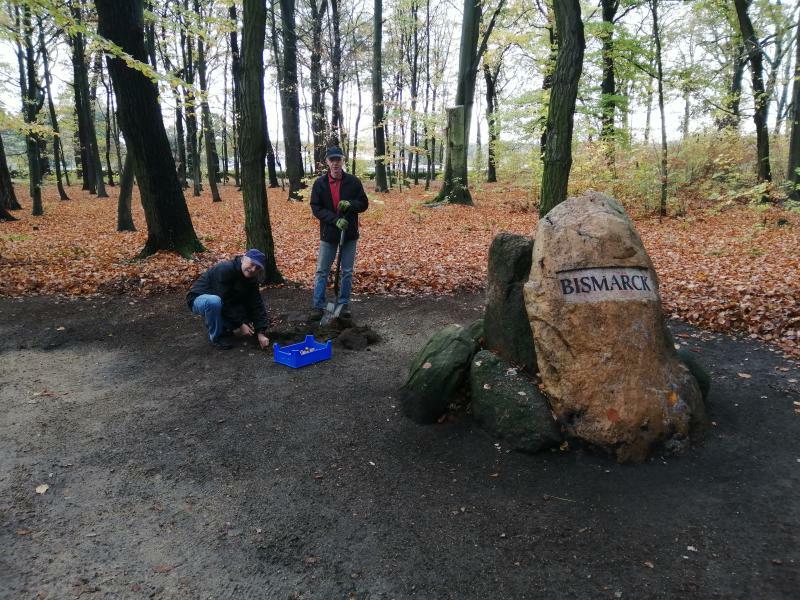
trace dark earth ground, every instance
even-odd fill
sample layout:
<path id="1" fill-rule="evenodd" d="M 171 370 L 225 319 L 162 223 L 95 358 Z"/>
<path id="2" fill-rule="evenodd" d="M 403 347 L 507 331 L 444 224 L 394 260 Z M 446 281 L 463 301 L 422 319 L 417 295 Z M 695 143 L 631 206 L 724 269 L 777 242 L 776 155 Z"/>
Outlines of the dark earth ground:
<path id="1" fill-rule="evenodd" d="M 710 428 L 704 444 L 681 457 L 659 458 L 641 466 L 622 466 L 579 448 L 531 456 L 508 451 L 477 430 L 467 415 L 437 426 L 417 426 L 400 415 L 395 398 L 411 358 L 433 331 L 450 322 L 468 323 L 481 314 L 481 296 L 434 299 L 365 298 L 354 307 L 357 321 L 376 329 L 384 341 L 361 352 L 335 347 L 333 360 L 295 371 L 276 364 L 250 343 L 227 352 L 210 348 L 180 295 L 146 299 L 0 299 L 0 598 L 458 598 L 800 598 L 800 415 L 793 413 L 793 401 L 800 400 L 798 367 L 764 345 L 703 332 L 672 322 L 675 338 L 695 351 L 713 375 Z M 308 291 L 280 289 L 267 291 L 272 315 L 305 309 Z"/>

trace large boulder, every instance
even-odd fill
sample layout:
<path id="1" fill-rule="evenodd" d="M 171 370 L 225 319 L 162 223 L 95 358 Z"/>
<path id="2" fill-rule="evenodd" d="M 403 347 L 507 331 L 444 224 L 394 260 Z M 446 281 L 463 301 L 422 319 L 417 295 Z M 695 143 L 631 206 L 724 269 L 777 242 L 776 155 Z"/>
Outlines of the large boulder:
<path id="1" fill-rule="evenodd" d="M 692 435 L 705 426 L 706 412 L 697 381 L 677 356 L 664 325 L 657 274 L 633 225 L 618 202 L 599 193 L 588 193 L 558 205 L 539 221 L 530 278 L 524 289 L 527 311 L 534 337 L 540 374 L 553 410 L 569 434 L 613 453 L 620 462 L 641 462 L 656 450 L 679 451 L 687 446 Z"/>
<path id="2" fill-rule="evenodd" d="M 546 400 L 537 387 L 531 380 L 519 374 L 513 366 L 489 350 L 482 350 L 473 357 L 470 372 L 470 392 L 473 415 L 478 424 L 493 437 L 501 439 L 512 449 L 524 452 L 534 453 L 558 444 L 561 440 L 560 429 L 554 419 Z"/>
<path id="3" fill-rule="evenodd" d="M 399 397 L 402 410 L 405 415 L 417 423 L 434 423 L 446 412 L 449 405 L 464 388 L 470 365 L 470 359 L 477 349 L 477 341 L 472 337 L 479 333 L 479 326 L 475 324 L 467 328 L 453 323 L 433 335 L 415 357 L 409 371 L 409 376 L 399 392 Z"/>
<path id="4" fill-rule="evenodd" d="M 523 288 L 529 277 L 534 242 L 532 238 L 508 233 L 500 233 L 493 240 L 489 249 L 488 270 L 484 324 L 485 329 L 484 346 L 515 365 L 521 366 L 530 373 L 536 373 L 536 359 L 532 334 L 525 307 Z"/>

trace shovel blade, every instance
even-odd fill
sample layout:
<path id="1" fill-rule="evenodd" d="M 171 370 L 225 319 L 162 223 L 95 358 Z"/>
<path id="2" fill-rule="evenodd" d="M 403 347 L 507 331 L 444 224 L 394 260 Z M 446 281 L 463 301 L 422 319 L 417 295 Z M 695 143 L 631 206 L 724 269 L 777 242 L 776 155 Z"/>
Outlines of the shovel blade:
<path id="1" fill-rule="evenodd" d="M 329 302 L 326 306 L 323 316 L 320 323 L 323 326 L 330 324 L 333 320 L 337 319 L 340 315 L 344 305 L 342 304 L 335 305 L 333 302 Z"/>
<path id="2" fill-rule="evenodd" d="M 339 315 L 335 312 L 337 308 L 334 302 L 328 302 L 325 307 L 323 315 L 320 322 L 322 326 L 328 325 L 332 321 Z"/>

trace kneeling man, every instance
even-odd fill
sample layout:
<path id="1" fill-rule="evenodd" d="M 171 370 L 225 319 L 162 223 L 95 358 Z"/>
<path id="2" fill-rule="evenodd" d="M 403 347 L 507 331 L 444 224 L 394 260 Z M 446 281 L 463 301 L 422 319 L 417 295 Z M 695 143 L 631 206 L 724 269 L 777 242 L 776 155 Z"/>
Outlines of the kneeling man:
<path id="1" fill-rule="evenodd" d="M 256 335 L 261 349 L 268 348 L 269 340 L 265 333 L 268 325 L 265 306 L 259 290 L 258 280 L 264 268 L 265 256 L 260 250 L 250 249 L 245 254 L 220 262 L 207 270 L 195 281 L 187 295 L 187 303 L 193 313 L 203 316 L 211 344 L 221 349 L 229 349 L 233 347 L 226 337 L 235 330 L 246 336 Z"/>

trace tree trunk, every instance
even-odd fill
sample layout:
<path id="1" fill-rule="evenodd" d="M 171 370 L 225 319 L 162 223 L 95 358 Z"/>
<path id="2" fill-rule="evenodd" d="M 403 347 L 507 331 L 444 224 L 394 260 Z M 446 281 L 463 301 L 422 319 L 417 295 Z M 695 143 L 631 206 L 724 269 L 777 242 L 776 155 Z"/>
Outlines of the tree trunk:
<path id="1" fill-rule="evenodd" d="M 73 71 L 73 85 L 79 145 L 79 166 L 82 183 L 82 189 L 92 194 L 96 193 L 96 177 L 89 148 L 88 131 L 89 124 L 88 101 L 89 96 L 88 81 L 88 76 L 86 72 L 85 38 L 80 29 L 76 29 L 69 37 L 72 51 L 71 56 Z M 82 22 L 82 13 L 81 0 L 72 0 L 69 5 L 73 19 L 79 24 Z"/>
<path id="2" fill-rule="evenodd" d="M 546 10 L 543 15 L 546 17 L 549 42 L 549 56 L 545 66 L 545 70 L 542 82 L 542 91 L 547 92 L 552 88 L 554 75 L 558 56 L 559 44 L 559 34 L 557 29 L 556 20 L 553 10 L 552 2 L 545 2 Z M 542 125 L 542 134 L 540 140 L 540 155 L 544 158 L 546 148 L 548 131 L 546 117 Z"/>
<path id="3" fill-rule="evenodd" d="M 554 207 L 566 199 L 572 160 L 571 149 L 575 105 L 585 45 L 579 0 L 565 0 L 553 3 L 559 44 L 558 54 L 553 75 L 546 129 L 546 144 L 543 160 L 544 164 L 542 182 L 540 216 L 544 216 Z"/>
<path id="4" fill-rule="evenodd" d="M 497 73 L 493 73 L 488 64 L 484 62 L 483 67 L 484 77 L 486 90 L 487 116 L 489 138 L 488 147 L 487 176 L 487 182 L 491 183 L 497 182 L 496 163 L 496 148 L 499 141 L 499 136 L 498 127 L 496 119 L 496 102 L 497 98 L 496 89 L 496 84 L 499 71 L 499 64 L 497 67 Z"/>
<path id="5" fill-rule="evenodd" d="M 790 129 L 789 152 L 787 174 L 787 178 L 792 185 L 790 196 L 794 201 L 800 201 L 800 22 L 799 22 L 795 49 L 796 51 L 794 74 L 792 102 L 789 114 L 789 121 L 787 125 Z"/>
<path id="6" fill-rule="evenodd" d="M 414 156 L 419 157 L 418 146 L 417 117 L 417 101 L 419 82 L 419 43 L 418 0 L 412 0 L 410 7 L 411 13 L 410 18 L 412 22 L 412 41 L 409 48 L 410 55 L 409 60 L 411 104 L 411 113 L 409 133 L 409 138 L 410 144 L 408 156 L 407 173 L 411 174 Z M 419 180 L 418 173 L 415 169 L 414 174 L 414 184 L 418 186 Z"/>
<path id="7" fill-rule="evenodd" d="M 120 183 L 118 203 L 117 226 L 117 231 L 136 231 L 132 216 L 132 193 L 134 182 L 134 176 L 132 155 L 129 151 L 125 158 L 123 169 L 120 178 Z"/>
<path id="8" fill-rule="evenodd" d="M 313 145 L 313 171 L 320 174 L 325 168 L 326 134 L 326 120 L 324 98 L 324 92 L 322 88 L 322 33 L 323 17 L 327 9 L 327 0 L 320 0 L 318 5 L 317 0 L 309 0 L 312 22 L 312 41 L 310 51 L 311 120 L 311 125 Z"/>
<path id="9" fill-rule="evenodd" d="M 6 220 L 10 221 L 17 220 L 9 211 L 19 208 L 8 166 L 2 137 L 0 134 L 0 220 Z"/>
<path id="10" fill-rule="evenodd" d="M 780 137 L 781 133 L 781 129 L 784 121 L 788 115 L 788 108 L 787 104 L 789 87 L 792 85 L 791 71 L 792 67 L 791 60 L 784 60 L 784 70 L 782 79 L 781 92 L 777 99 L 776 112 L 776 119 L 774 133 L 775 137 Z"/>
<path id="11" fill-rule="evenodd" d="M 358 133 L 362 111 L 362 94 L 360 84 L 360 80 L 357 69 L 355 73 L 356 82 L 356 86 L 358 97 L 357 113 L 353 133 L 353 143 L 351 155 L 351 173 L 356 176 L 356 161 L 358 145 Z"/>
<path id="12" fill-rule="evenodd" d="M 106 86 L 106 125 L 105 140 L 106 144 L 105 151 L 105 156 L 109 186 L 114 186 L 113 171 L 111 163 L 111 139 L 112 135 L 111 116 L 111 99 L 112 91 L 110 86 Z M 106 85 L 104 80 L 104 85 Z"/>
<path id="13" fill-rule="evenodd" d="M 188 28 L 188 35 L 182 26 L 180 35 L 183 65 L 183 78 L 188 85 L 183 88 L 183 105 L 186 122 L 187 156 L 187 171 L 192 180 L 193 197 L 199 197 L 202 191 L 201 174 L 198 141 L 197 112 L 197 99 L 193 92 L 195 67 L 194 62 L 194 45 L 191 28 Z M 184 8 L 188 13 L 188 0 L 184 1 Z"/>
<path id="14" fill-rule="evenodd" d="M 748 14 L 749 0 L 734 0 L 737 15 L 742 36 L 749 58 L 754 100 L 754 121 L 756 129 L 757 145 L 758 177 L 759 182 L 772 181 L 769 154 L 769 142 L 767 118 L 769 99 L 765 91 L 763 79 L 763 51 L 753 28 L 752 23 Z M 769 195 L 766 189 L 762 196 L 762 202 L 769 201 Z"/>
<path id="15" fill-rule="evenodd" d="M 661 185 L 661 190 L 659 206 L 659 213 L 660 217 L 667 216 L 667 200 L 668 182 L 667 159 L 667 144 L 664 100 L 662 50 L 658 17 L 658 0 L 650 0 L 653 22 L 653 34 L 655 46 L 655 60 L 657 72 L 657 91 L 661 125 L 661 159 L 660 163 Z"/>
<path id="16" fill-rule="evenodd" d="M 102 54 L 98 51 L 94 56 L 94 71 L 89 90 L 89 101 L 88 105 L 89 115 L 89 140 L 95 168 L 97 196 L 99 198 L 109 198 L 105 185 L 104 174 L 101 160 L 96 129 L 97 83 L 102 71 Z"/>
<path id="17" fill-rule="evenodd" d="M 742 88 L 742 80 L 746 63 L 744 59 L 746 51 L 744 44 L 740 42 L 736 44 L 734 53 L 732 57 L 732 62 L 731 79 L 728 88 L 728 92 L 725 98 L 723 111 L 720 117 L 716 121 L 718 129 L 738 129 L 740 121 L 740 104 Z"/>
<path id="18" fill-rule="evenodd" d="M 142 73 L 127 66 L 123 60 L 107 55 L 107 63 L 117 99 L 119 120 L 128 150 L 132 155 L 134 173 L 139 189 L 148 229 L 148 239 L 140 255 L 145 256 L 163 250 L 174 251 L 186 257 L 197 251 L 204 251 L 195 233 L 178 178 L 172 153 L 163 123 L 156 85 Z M 143 19 L 143 0 L 132 0 L 123 4 L 110 0 L 95 0 L 98 16 L 98 33 L 118 45 L 125 52 L 141 62 L 146 62 L 147 56 L 144 44 Z"/>
<path id="19" fill-rule="evenodd" d="M 281 186 L 278 180 L 276 166 L 276 157 L 273 145 L 270 138 L 268 125 L 265 113 L 265 121 L 264 123 L 265 131 L 266 155 L 268 179 L 270 188 L 277 188 Z"/>
<path id="20" fill-rule="evenodd" d="M 297 70 L 297 38 L 295 24 L 295 0 L 280 0 L 283 44 L 283 66 L 282 70 L 283 78 L 280 88 L 284 135 L 285 157 L 285 170 L 289 183 L 289 200 L 302 200 L 298 192 L 306 186 L 303 182 L 303 164 L 300 131 L 300 119 Z"/>
<path id="21" fill-rule="evenodd" d="M 60 131 L 51 91 L 51 75 L 49 63 L 49 55 L 45 44 L 44 35 L 44 26 L 41 18 L 38 19 L 39 33 L 39 46 L 41 55 L 43 60 L 45 88 L 51 125 L 54 132 L 53 141 L 53 148 L 57 188 L 59 195 L 61 201 L 70 200 L 63 186 L 62 178 L 60 138 Z"/>
<path id="22" fill-rule="evenodd" d="M 373 130 L 375 157 L 375 191 L 387 193 L 388 189 L 385 163 L 386 153 L 384 122 L 384 107 L 382 77 L 382 0 L 374 0 L 373 39 L 372 74 Z"/>
<path id="23" fill-rule="evenodd" d="M 457 89 L 454 108 L 463 107 L 463 111 L 448 109 L 447 154 L 442 187 L 435 201 L 469 205 L 473 204 L 468 187 L 467 158 L 472 106 L 474 98 L 475 76 L 477 67 L 479 30 L 481 18 L 481 3 L 471 0 L 464 0 Z M 456 125 L 450 118 L 463 117 L 464 123 Z M 464 156 L 454 156 L 453 152 L 463 152 Z M 463 134 L 463 146 L 460 138 Z"/>
<path id="24" fill-rule="evenodd" d="M 212 202 L 218 202 L 222 201 L 217 185 L 219 165 L 219 158 L 217 153 L 213 121 L 207 97 L 207 71 L 204 40 L 202 32 L 198 37 L 198 53 L 197 64 L 201 93 L 202 91 L 201 111 L 206 160 L 207 176 L 212 195 Z M 202 18 L 199 1 L 195 0 L 194 5 L 195 12 Z"/>
<path id="25" fill-rule="evenodd" d="M 24 121 L 32 127 L 26 133 L 26 144 L 29 172 L 29 188 L 32 201 L 32 215 L 37 216 L 43 215 L 43 209 L 41 193 L 42 176 L 41 172 L 40 141 L 39 135 L 33 128 L 36 123 L 38 114 L 44 102 L 44 93 L 37 80 L 37 69 L 35 61 L 35 51 L 32 40 L 33 32 L 30 7 L 26 5 L 23 8 L 23 39 L 25 54 L 25 65 L 26 75 L 24 105 Z"/>
<path id="26" fill-rule="evenodd" d="M 340 86 L 341 88 L 341 65 L 342 55 L 340 29 L 340 17 L 338 0 L 331 0 L 331 18 L 332 34 L 331 65 L 331 94 L 332 98 L 331 131 L 332 140 L 338 144 L 342 144 L 342 122 L 341 99 Z"/>
<path id="27" fill-rule="evenodd" d="M 229 46 L 224 56 L 223 73 L 223 110 L 222 133 L 221 137 L 222 143 L 222 183 L 227 186 L 229 179 L 228 133 L 228 124 L 229 120 L 228 103 L 228 66 Z"/>
<path id="28" fill-rule="evenodd" d="M 608 165 L 613 168 L 615 160 L 615 111 L 617 103 L 614 56 L 614 21 L 619 4 L 619 0 L 601 0 L 602 10 L 602 27 L 600 36 L 602 44 L 602 71 L 600 109 L 601 129 L 600 138 L 603 143 Z"/>
<path id="29" fill-rule="evenodd" d="M 233 109 L 233 131 L 232 140 L 234 160 L 234 174 L 235 186 L 240 187 L 239 138 L 241 129 L 241 58 L 238 41 L 238 19 L 236 9 L 236 3 L 231 3 L 229 10 L 229 17 L 232 21 L 234 25 L 230 34 L 232 87 Z"/>
<path id="30" fill-rule="evenodd" d="M 243 11 L 241 112 L 242 124 L 241 134 L 242 188 L 245 211 L 245 225 L 248 247 L 260 249 L 266 255 L 265 278 L 268 283 L 282 282 L 282 277 L 276 265 L 274 247 L 268 209 L 268 199 L 264 176 L 266 149 L 263 133 L 266 122 L 266 113 L 264 103 L 264 77 L 263 54 L 265 40 L 266 14 L 265 3 L 261 0 L 243 0 Z"/>

